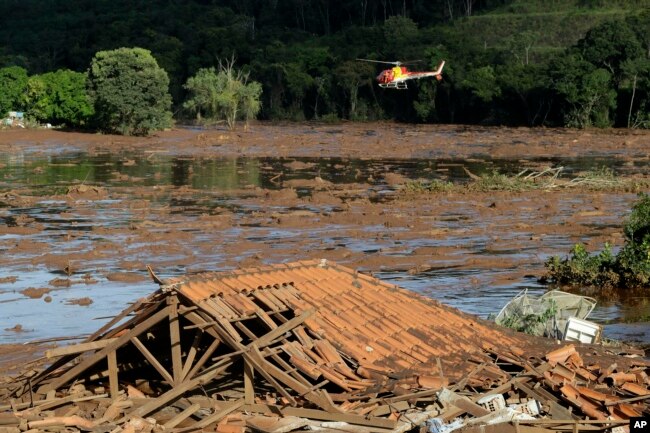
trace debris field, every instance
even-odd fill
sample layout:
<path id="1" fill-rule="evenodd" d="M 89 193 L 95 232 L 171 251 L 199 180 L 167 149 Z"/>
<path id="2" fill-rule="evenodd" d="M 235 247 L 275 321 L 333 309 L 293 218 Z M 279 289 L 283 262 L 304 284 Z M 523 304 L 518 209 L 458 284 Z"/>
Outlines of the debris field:
<path id="1" fill-rule="evenodd" d="M 431 433 L 462 432 L 524 433 L 601 431 L 626 432 L 629 418 L 650 415 L 650 363 L 630 348 L 624 356 L 593 345 L 558 345 L 555 341 L 515 333 L 380 280 L 326 260 L 313 260 L 216 273 L 208 272 L 163 281 L 151 272 L 160 289 L 135 303 L 81 343 L 49 349 L 41 362 L 28 365 L 20 375 L 0 381 L 0 433 L 74 432 L 131 433 L 204 431 L 220 433 L 314 431 L 381 432 L 427 431 Z"/>

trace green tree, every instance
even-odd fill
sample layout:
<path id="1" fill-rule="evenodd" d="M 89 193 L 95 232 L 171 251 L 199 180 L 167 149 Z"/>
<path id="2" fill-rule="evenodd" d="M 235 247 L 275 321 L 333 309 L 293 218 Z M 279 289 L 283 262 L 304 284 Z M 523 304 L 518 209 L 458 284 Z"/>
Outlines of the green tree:
<path id="1" fill-rule="evenodd" d="M 86 91 L 86 74 L 67 70 L 58 70 L 58 71 L 30 77 L 27 84 L 26 99 L 26 114 L 30 117 L 42 122 L 47 122 L 55 124 L 63 124 L 74 127 L 86 125 L 93 113 Z"/>
<path id="2" fill-rule="evenodd" d="M 146 135 L 153 131 L 166 128 L 172 125 L 171 100 L 169 93 L 169 79 L 166 72 L 159 66 L 149 51 L 141 48 L 121 48 L 114 50 L 97 52 L 92 60 L 88 74 L 88 92 L 94 107 L 96 120 L 100 129 L 126 135 Z"/>
<path id="3" fill-rule="evenodd" d="M 624 80 L 621 85 L 630 91 L 630 100 L 627 113 L 627 128 L 650 128 L 650 59 L 642 57 L 637 59 L 627 61 L 623 63 L 622 68 Z"/>
<path id="4" fill-rule="evenodd" d="M 403 60 L 403 56 L 409 57 L 414 55 L 413 48 L 414 44 L 419 36 L 417 24 L 411 19 L 403 16 L 396 15 L 388 18 L 383 24 L 384 47 L 386 55 L 393 57 L 400 56 L 394 60 Z"/>
<path id="5" fill-rule="evenodd" d="M 189 97 L 183 105 L 187 109 L 197 114 L 198 119 L 204 118 L 213 121 L 225 120 L 230 130 L 234 128 L 238 119 L 244 119 L 246 124 L 258 114 L 261 108 L 260 98 L 262 91 L 261 84 L 254 81 L 248 82 L 248 74 L 234 68 L 234 60 L 219 62 L 219 72 L 214 68 L 208 68 L 200 69 L 195 76 L 189 78 L 184 87 L 189 93 Z"/>
<path id="6" fill-rule="evenodd" d="M 17 66 L 11 66 L 0 69 L 0 118 L 4 117 L 9 110 L 23 110 L 24 94 L 27 86 L 28 76 L 27 72 L 24 68 Z"/>
<path id="7" fill-rule="evenodd" d="M 497 65 L 496 70 L 497 80 L 501 89 L 500 105 L 502 106 L 508 120 L 515 124 L 526 124 L 530 126 L 543 124 L 551 108 L 552 95 L 548 90 L 550 83 L 546 68 L 535 64 L 523 65 L 517 62 L 511 62 L 504 65 Z"/>
<path id="8" fill-rule="evenodd" d="M 550 68 L 550 74 L 552 82 L 552 87 L 564 101 L 565 122 L 567 126 L 586 128 L 591 126 L 602 127 L 611 126 L 610 112 L 616 107 L 616 91 L 612 84 L 612 76 L 607 70 L 596 67 L 577 54 L 571 53 L 557 59 Z"/>
<path id="9" fill-rule="evenodd" d="M 470 70 L 466 77 L 462 82 L 462 86 L 471 89 L 474 96 L 475 96 L 484 102 L 490 102 L 501 95 L 501 88 L 498 86 L 497 79 L 494 68 L 491 66 L 486 66 L 471 70 Z"/>
<path id="10" fill-rule="evenodd" d="M 626 60 L 638 58 L 644 55 L 644 51 L 643 46 L 632 29 L 623 21 L 608 21 L 590 30 L 583 39 L 579 41 L 577 45 L 578 49 L 585 59 L 597 67 L 604 68 L 612 74 L 613 78 L 618 81 L 621 76 L 622 65 Z"/>
<path id="11" fill-rule="evenodd" d="M 340 64 L 335 70 L 335 74 L 343 91 L 349 102 L 348 118 L 352 120 L 365 120 L 366 114 L 360 111 L 359 98 L 359 89 L 364 86 L 372 86 L 371 80 L 374 74 L 374 67 L 367 63 L 355 61 L 347 61 Z"/>

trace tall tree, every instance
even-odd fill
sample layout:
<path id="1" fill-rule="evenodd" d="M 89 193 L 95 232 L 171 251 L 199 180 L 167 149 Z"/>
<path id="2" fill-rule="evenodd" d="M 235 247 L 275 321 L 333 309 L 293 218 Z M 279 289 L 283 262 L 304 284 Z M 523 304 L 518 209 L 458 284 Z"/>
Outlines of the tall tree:
<path id="1" fill-rule="evenodd" d="M 553 88 L 565 102 L 566 106 L 564 109 L 566 125 L 576 127 L 607 127 L 612 125 L 611 112 L 616 106 L 616 92 L 612 83 L 612 75 L 608 70 L 596 67 L 582 58 L 579 54 L 570 53 L 555 60 L 552 65 L 550 71 Z"/>
<path id="2" fill-rule="evenodd" d="M 172 123 L 171 104 L 171 97 L 169 93 L 169 79 L 166 72 L 159 66 L 149 51 L 141 48 L 120 48 L 115 50 L 97 52 L 92 60 L 88 73 L 88 92 L 94 107 L 96 120 L 100 129 L 126 135 L 146 135 L 153 131 L 170 127 Z"/>

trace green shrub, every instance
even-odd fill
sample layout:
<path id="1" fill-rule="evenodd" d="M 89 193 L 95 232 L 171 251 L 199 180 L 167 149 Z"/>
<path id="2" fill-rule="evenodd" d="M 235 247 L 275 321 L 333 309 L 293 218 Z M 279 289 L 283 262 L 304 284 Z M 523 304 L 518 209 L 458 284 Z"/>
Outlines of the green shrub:
<path id="1" fill-rule="evenodd" d="M 650 196 L 644 193 L 639 195 L 639 199 L 633 206 L 631 214 L 624 226 L 625 244 L 615 257 L 610 246 L 606 244 L 604 250 L 591 256 L 582 244 L 577 244 L 573 248 L 570 256 L 562 259 L 556 256 L 552 257 L 545 263 L 547 274 L 544 279 L 561 285 L 578 286 L 587 286 L 605 288 L 619 287 L 624 288 L 647 288 L 650 282 Z"/>
<path id="2" fill-rule="evenodd" d="M 234 68 L 234 59 L 227 61 L 220 61 L 218 70 L 213 67 L 200 69 L 195 76 L 189 78 L 184 86 L 190 95 L 184 104 L 185 108 L 195 113 L 198 120 L 217 121 L 226 121 L 230 130 L 234 129 L 237 119 L 244 119 L 247 126 L 249 121 L 255 118 L 261 109 L 261 100 L 262 86 L 257 82 L 248 80 L 248 74 Z"/>
<path id="3" fill-rule="evenodd" d="M 558 312 L 557 305 L 552 299 L 548 306 L 548 308 L 539 314 L 532 313 L 520 315 L 514 314 L 506 318 L 501 324 L 502 326 L 513 329 L 519 332 L 523 332 L 532 335 L 542 335 L 544 329 L 548 321 L 552 318 L 556 316 Z"/>

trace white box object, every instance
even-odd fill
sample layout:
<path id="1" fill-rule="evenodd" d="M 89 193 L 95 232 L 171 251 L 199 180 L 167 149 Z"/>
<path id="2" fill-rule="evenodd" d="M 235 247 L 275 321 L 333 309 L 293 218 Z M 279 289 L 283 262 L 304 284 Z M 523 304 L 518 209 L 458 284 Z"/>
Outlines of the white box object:
<path id="1" fill-rule="evenodd" d="M 594 344 L 599 342 L 602 334 L 602 326 L 590 321 L 579 319 L 571 316 L 567 321 L 566 328 L 564 334 L 564 340 L 571 341 L 578 341 L 584 343 L 590 343 Z"/>

